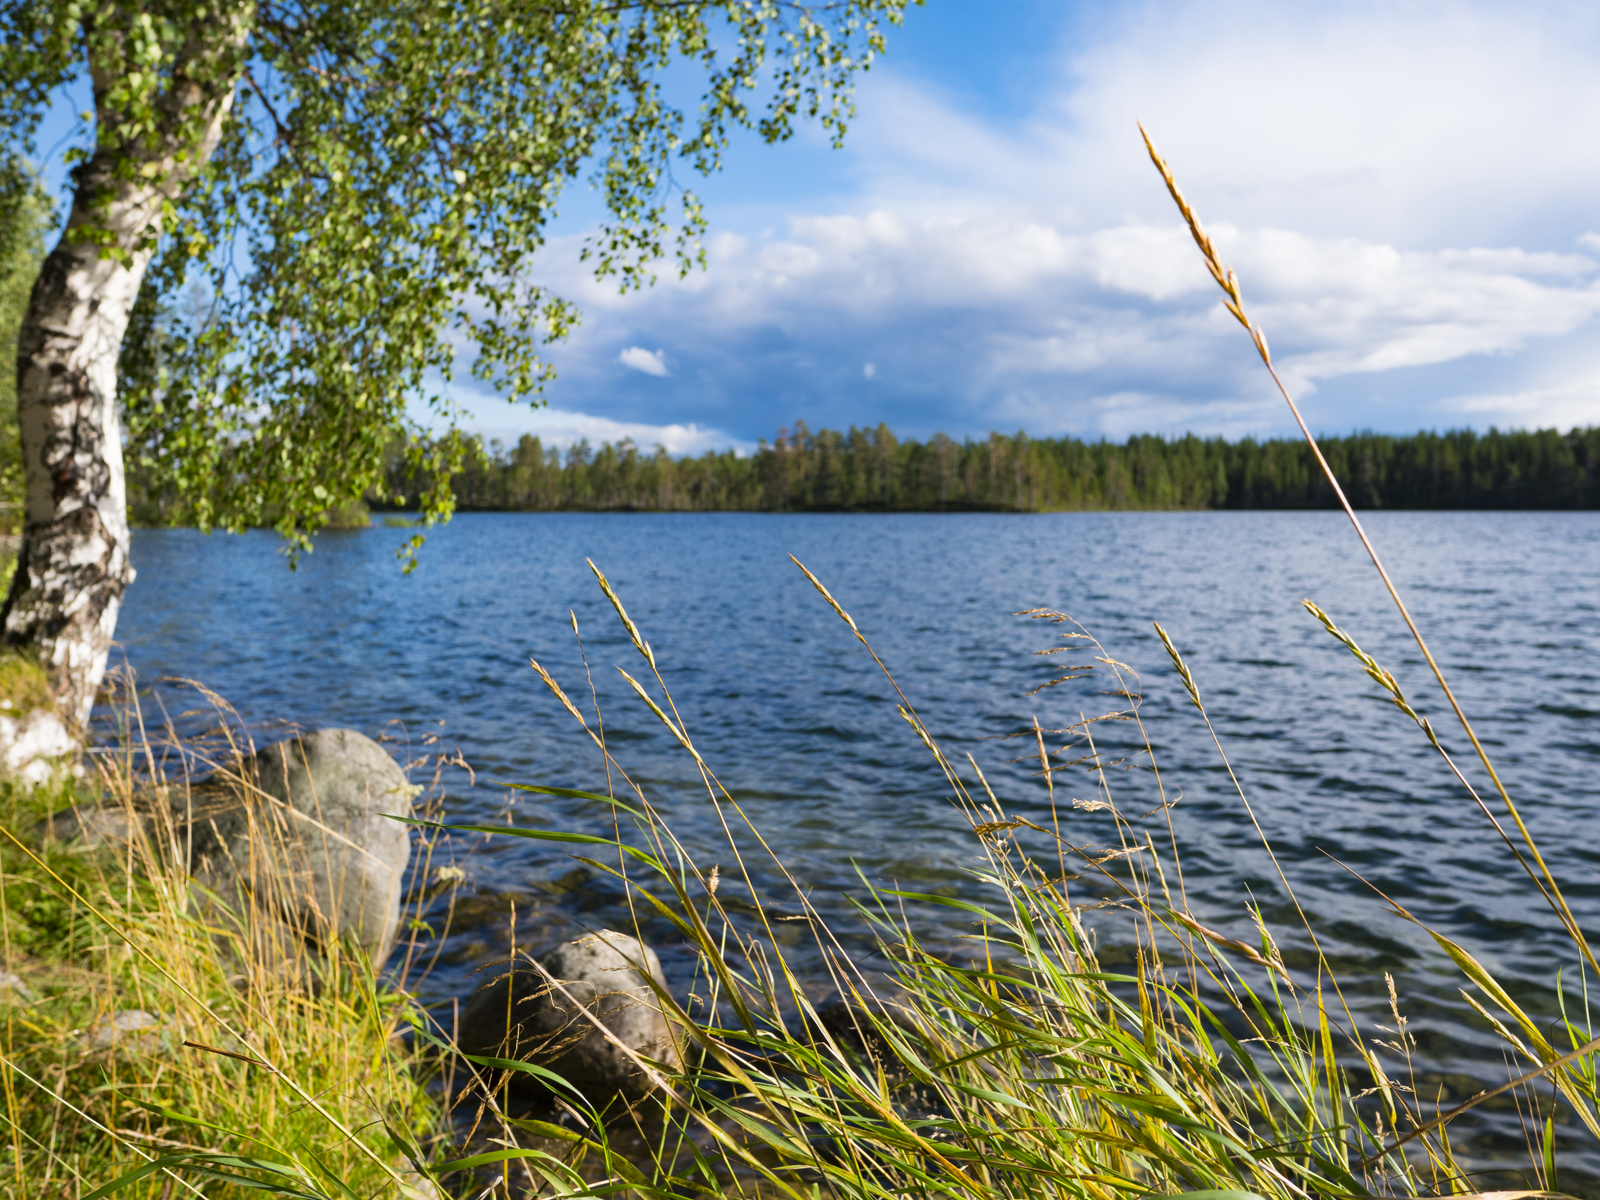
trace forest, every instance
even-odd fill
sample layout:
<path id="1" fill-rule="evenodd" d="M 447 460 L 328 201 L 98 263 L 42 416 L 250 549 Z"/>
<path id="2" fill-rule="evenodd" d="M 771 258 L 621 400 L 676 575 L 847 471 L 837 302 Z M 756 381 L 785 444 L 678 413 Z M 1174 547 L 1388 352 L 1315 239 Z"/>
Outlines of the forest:
<path id="1" fill-rule="evenodd" d="M 584 440 L 562 451 L 526 434 L 514 445 L 478 441 L 452 486 L 458 508 L 485 511 L 970 511 L 1300 509 L 1334 507 L 1335 500 L 1304 440 L 1134 436 L 1123 442 L 1003 435 L 959 442 L 940 433 L 925 442 L 898 438 L 887 428 L 812 431 L 798 421 L 748 456 L 729 451 L 675 459 L 662 446 L 648 452 L 627 440 L 593 447 Z M 1320 439 L 1322 450 L 1354 505 L 1366 509 L 1592 509 L 1600 506 L 1600 426 L 1570 430 L 1424 432 L 1400 436 L 1366 433 Z M 368 497 L 375 508 L 412 509 L 433 480 L 408 469 L 397 447 L 386 474 L 386 494 Z"/>

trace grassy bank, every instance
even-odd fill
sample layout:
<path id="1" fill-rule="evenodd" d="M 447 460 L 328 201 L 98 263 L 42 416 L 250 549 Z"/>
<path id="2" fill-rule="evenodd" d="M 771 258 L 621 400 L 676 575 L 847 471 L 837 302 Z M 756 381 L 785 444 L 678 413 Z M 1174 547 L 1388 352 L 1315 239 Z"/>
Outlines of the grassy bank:
<path id="1" fill-rule="evenodd" d="M 401 1147 L 429 1134 L 437 1117 L 417 1059 L 396 1034 L 409 1025 L 405 995 L 379 986 L 370 963 L 334 944 L 313 960 L 305 950 L 266 962 L 249 951 L 243 925 L 198 911 L 170 840 L 172 823 L 154 819 L 142 830 L 137 815 L 165 811 L 186 785 L 181 774 L 161 787 L 151 784 L 153 744 L 134 728 L 120 755 L 98 756 L 90 777 L 36 788 L 0 786 L 0 862 L 0 948 L 11 985 L 0 990 L 1 1064 L 0 1194 L 10 1197 L 82 1197 L 122 1176 L 135 1176 L 121 1195 L 158 1197 L 247 1194 L 232 1175 L 262 1176 L 294 1192 L 402 1195 L 408 1168 Z M 40 818 L 67 805 L 97 801 L 131 817 L 132 834 L 88 850 L 30 836 Z"/>

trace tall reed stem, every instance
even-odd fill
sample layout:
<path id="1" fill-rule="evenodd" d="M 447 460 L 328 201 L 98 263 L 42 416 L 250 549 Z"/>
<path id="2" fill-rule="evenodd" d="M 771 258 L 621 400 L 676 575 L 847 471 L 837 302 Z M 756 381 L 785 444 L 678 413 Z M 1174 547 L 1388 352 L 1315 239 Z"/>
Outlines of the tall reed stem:
<path id="1" fill-rule="evenodd" d="M 1439 665 L 1305 421 L 1301 411 L 1276 370 L 1264 332 L 1245 312 L 1237 276 L 1231 267 L 1224 266 L 1199 219 L 1181 191 L 1169 166 L 1157 151 L 1142 124 L 1138 127 L 1151 159 L 1183 217 L 1213 277 L 1226 296 L 1225 307 L 1247 331 L 1259 355 L 1343 509 L 1490 778 L 1548 886 L 1552 903 L 1588 964 L 1600 975 L 1600 966 L 1559 887 L 1471 723 Z"/>

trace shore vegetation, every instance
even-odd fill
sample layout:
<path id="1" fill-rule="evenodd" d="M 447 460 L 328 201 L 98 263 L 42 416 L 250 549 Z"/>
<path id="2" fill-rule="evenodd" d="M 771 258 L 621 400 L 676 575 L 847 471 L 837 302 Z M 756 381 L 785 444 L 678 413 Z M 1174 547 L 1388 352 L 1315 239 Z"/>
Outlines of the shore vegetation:
<path id="1" fill-rule="evenodd" d="M 405 1151 L 435 1132 L 438 1108 L 426 1091 L 417 1051 L 400 1036 L 412 1025 L 413 1002 L 359 953 L 333 942 L 314 955 L 296 942 L 276 942 L 277 955 L 262 958 L 260 931 L 277 898 L 256 896 L 258 910 L 224 915 L 216 905 L 197 905 L 170 815 L 189 799 L 189 772 L 164 759 L 177 749 L 167 736 L 146 732 L 126 691 L 116 703 L 126 722 L 117 744 L 94 756 L 94 770 L 80 778 L 62 774 L 44 785 L 0 784 L 0 1126 L 0 1195 L 17 1200 L 83 1199 L 111 1186 L 120 1195 L 155 1198 L 260 1195 L 251 1181 L 263 1179 L 281 1194 L 428 1196 Z M 105 817 L 89 836 L 70 840 L 42 832 L 42 821 L 77 805 L 96 805 Z M 218 746 L 190 742 L 187 762 L 203 769 Z"/>

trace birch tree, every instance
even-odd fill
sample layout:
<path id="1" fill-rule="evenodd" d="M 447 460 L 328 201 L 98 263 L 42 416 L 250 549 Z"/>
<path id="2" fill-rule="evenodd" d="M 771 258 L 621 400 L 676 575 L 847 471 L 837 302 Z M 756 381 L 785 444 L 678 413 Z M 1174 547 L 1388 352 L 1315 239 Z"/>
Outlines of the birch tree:
<path id="1" fill-rule="evenodd" d="M 125 501 L 125 456 L 177 493 L 197 524 L 233 530 L 268 523 L 301 549 L 329 511 L 380 485 L 385 448 L 398 430 L 410 433 L 414 465 L 439 483 L 423 500 L 430 521 L 450 515 L 449 477 L 466 447 L 447 396 L 457 366 L 512 397 L 536 397 L 551 375 L 542 347 L 570 329 L 578 313 L 539 283 L 539 250 L 564 189 L 587 176 L 603 197 L 607 214 L 585 244 L 585 260 L 624 289 L 644 285 L 659 262 L 687 271 L 701 259 L 702 209 L 677 175 L 718 170 L 733 131 L 744 126 L 771 143 L 789 138 L 797 120 L 818 120 L 837 143 L 851 114 L 850 89 L 910 0 L 354 0 L 0 0 L 0 126 L 13 151 L 29 152 L 47 105 L 85 79 L 93 89 L 92 130 L 73 165 L 70 215 L 35 284 L 19 336 L 17 389 L 28 492 L 23 552 L 2 618 L 5 642 L 39 657 L 52 676 L 63 714 L 81 724 L 91 710 L 131 571 Z M 407 413 L 431 411 L 429 438 Z"/>

